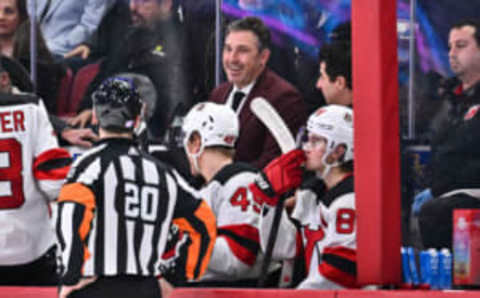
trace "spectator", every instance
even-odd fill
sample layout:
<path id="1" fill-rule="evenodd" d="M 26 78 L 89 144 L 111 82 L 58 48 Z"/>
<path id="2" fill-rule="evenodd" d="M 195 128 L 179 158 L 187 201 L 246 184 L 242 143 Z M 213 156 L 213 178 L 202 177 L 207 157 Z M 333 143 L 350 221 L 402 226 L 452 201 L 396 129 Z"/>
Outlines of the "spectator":
<path id="1" fill-rule="evenodd" d="M 33 92 L 33 85 L 25 69 L 16 61 L 4 56 L 0 56 L 0 61 L 6 71 L 6 74 L 3 81 L 4 92 L 11 94 L 21 94 Z M 78 129 L 68 126 L 65 121 L 49 113 L 49 118 L 60 141 L 60 145 L 72 145 L 87 148 L 91 146 L 93 142 L 97 140 L 97 135 L 89 128 Z"/>
<path id="2" fill-rule="evenodd" d="M 101 59 L 111 55 L 119 45 L 119 41 L 123 40 L 131 23 L 130 19 L 129 2 L 124 0 L 120 1 L 117 0 L 103 18 L 95 33 L 87 40 L 83 42 L 72 50 L 64 55 L 63 61 L 75 72 L 83 66 L 91 63 L 95 63 Z"/>
<path id="3" fill-rule="evenodd" d="M 415 198 L 412 208 L 413 214 L 419 214 L 419 226 L 424 247 L 433 247 L 438 248 L 445 247 L 452 248 L 452 226 L 453 210 L 458 209 L 480 208 L 480 152 L 477 148 L 480 144 L 480 113 L 478 113 L 480 104 L 480 20 L 464 20 L 452 27 L 449 34 L 449 60 L 451 68 L 459 82 L 451 89 L 444 92 L 443 100 L 449 101 L 450 105 L 448 115 L 444 120 L 432 140 L 432 156 L 430 165 L 432 174 L 431 187 L 418 194 Z"/>
<path id="4" fill-rule="evenodd" d="M 325 44 L 320 50 L 319 61 L 319 77 L 317 81 L 316 88 L 321 90 L 327 104 L 334 104 L 348 106 L 353 106 L 353 97 L 351 68 L 351 44 L 347 41 L 334 41 L 329 44 Z"/>
<path id="5" fill-rule="evenodd" d="M 114 0 L 89 0 L 85 1 L 69 0 L 54 1 L 50 0 L 37 0 L 35 15 L 36 14 L 48 47 L 53 54 L 58 58 L 62 58 L 67 53 L 83 42 L 89 39 L 97 29 L 102 19 L 109 9 L 113 4 Z"/>
<path id="6" fill-rule="evenodd" d="M 118 43 L 117 50 L 111 57 L 107 57 L 101 64 L 99 73 L 91 84 L 81 103 L 79 110 L 80 114 L 69 122 L 73 125 L 85 126 L 91 119 L 91 93 L 102 80 L 114 74 L 122 72 L 130 72 L 143 74 L 149 77 L 155 85 L 160 101 L 148 126 L 151 133 L 155 138 L 162 139 L 175 109 L 178 104 L 189 106 L 192 99 L 190 83 L 188 77 L 189 73 L 188 69 L 189 65 L 184 51 L 187 49 L 184 43 L 183 26 L 176 11 L 178 5 L 171 0 L 130 0 L 130 9 L 133 25 L 123 40 Z"/>
<path id="7" fill-rule="evenodd" d="M 304 182 L 302 186 L 295 194 L 295 205 L 290 218 L 283 210 L 278 232 L 280 236 L 273 249 L 272 259 L 292 259 L 303 252 L 307 270 L 307 275 L 297 288 L 304 289 L 337 289 L 357 287 L 356 276 L 356 225 L 355 196 L 353 188 L 353 114 L 350 108 L 337 105 L 329 105 L 319 109 L 310 116 L 307 123 L 307 138 L 303 145 L 303 150 L 306 157 L 305 166 L 308 170 L 315 171 L 317 177 Z M 277 205 L 278 196 L 295 187 L 301 178 L 300 164 L 304 161 L 302 151 L 296 150 L 281 156 L 263 170 L 268 181 L 260 180 L 251 188 L 257 198 L 262 198 L 265 203 L 260 222 L 260 237 L 262 250 L 266 249 L 274 213 L 272 209 Z"/>
<path id="8" fill-rule="evenodd" d="M 61 277 L 60 297 L 161 297 L 156 277 L 161 273 L 161 257 L 165 249 L 169 230 L 173 223 L 190 235 L 189 258 L 186 263 L 186 276 L 191 279 L 199 278 L 207 266 L 216 236 L 215 217 L 206 203 L 185 187 L 186 183 L 175 171 L 141 151 L 133 139 L 133 130 L 140 124 L 142 101 L 136 87 L 130 80 L 119 77 L 106 79 L 93 94 L 94 106 L 94 123 L 98 118 L 100 143 L 77 160 L 60 192 L 59 199 L 59 213 L 57 225 L 58 237 L 61 246 L 63 270 Z M 108 248 L 108 254 L 98 248 Z"/>
<path id="9" fill-rule="evenodd" d="M 56 285 L 58 280 L 56 269 L 55 235 L 50 219 L 48 202 L 44 199 L 54 200 L 57 196 L 61 186 L 66 176 L 71 160 L 69 153 L 59 146 L 42 100 L 32 94 L 12 94 L 9 75 L 0 64 L 0 91 L 1 95 L 0 104 L 0 149 L 2 157 L 0 163 L 0 175 L 2 180 L 0 190 L 0 225 L 0 285 Z"/>
<path id="10" fill-rule="evenodd" d="M 12 57 L 16 59 L 28 70 L 30 69 L 30 24 L 26 6 L 26 0 L 0 0 L 0 21 L 3 21 L 6 25 L 0 29 L 0 36 L 1 54 L 8 57 Z M 37 94 L 43 99 L 49 113 L 56 113 L 56 104 L 58 87 L 66 71 L 65 67 L 61 64 L 54 62 L 53 58 L 47 47 L 38 27 L 37 29 L 37 66 L 39 74 L 36 86 Z"/>
<path id="11" fill-rule="evenodd" d="M 59 87 L 62 81 L 67 72 L 67 66 L 61 63 L 56 62 L 46 46 L 39 29 L 37 27 L 37 64 L 36 62 L 37 72 L 35 90 L 38 95 L 44 100 L 48 111 L 52 114 L 56 114 L 57 110 L 56 101 L 57 103 Z M 18 61 L 30 72 L 31 63 L 30 54 L 31 50 L 30 45 L 30 21 L 26 21 L 19 25 L 15 34 L 13 57 Z M 26 0 L 17 0 L 21 2 Z"/>
<path id="12" fill-rule="evenodd" d="M 194 286 L 207 286 L 212 287 L 223 286 L 238 287 L 255 286 L 260 274 L 261 260 L 258 229 L 257 230 L 261 205 L 254 201 L 248 187 L 257 175 L 258 170 L 245 163 L 233 162 L 235 151 L 234 147 L 239 133 L 239 123 L 236 114 L 230 107 L 209 102 L 204 102 L 194 106 L 184 119 L 183 130 L 185 134 L 184 142 L 192 174 L 198 176 L 202 175 L 207 184 L 200 190 L 201 197 L 206 199 L 217 219 L 216 223 L 218 236 L 215 243 L 214 250 L 205 274 L 198 283 L 193 283 Z"/>
<path id="13" fill-rule="evenodd" d="M 228 26 L 224 43 L 223 54 L 223 67 L 228 79 L 227 83 L 222 84 L 213 90 L 210 95 L 210 100 L 219 103 L 224 103 L 232 107 L 236 112 L 239 118 L 241 128 L 236 150 L 236 160 L 250 163 L 256 167 L 261 168 L 274 158 L 280 154 L 280 149 L 273 137 L 264 125 L 253 114 L 249 108 L 250 102 L 256 97 L 264 97 L 273 105 L 287 124 L 291 132 L 295 134 L 305 120 L 306 114 L 304 103 L 300 94 L 293 86 L 266 67 L 270 54 L 270 32 L 260 19 L 252 17 L 248 17 L 233 22 Z"/>

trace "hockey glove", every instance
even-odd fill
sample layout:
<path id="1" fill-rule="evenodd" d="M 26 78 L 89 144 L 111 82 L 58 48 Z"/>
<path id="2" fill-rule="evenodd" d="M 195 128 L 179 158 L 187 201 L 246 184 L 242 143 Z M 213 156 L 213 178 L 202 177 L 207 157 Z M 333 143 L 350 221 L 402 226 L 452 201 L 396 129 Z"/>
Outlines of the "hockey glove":
<path id="1" fill-rule="evenodd" d="M 412 209 L 413 215 L 418 216 L 420 212 L 421 208 L 424 204 L 434 198 L 433 197 L 433 196 L 430 188 L 428 188 L 419 193 L 415 196 L 414 201 L 412 205 Z"/>
<path id="2" fill-rule="evenodd" d="M 280 156 L 269 163 L 258 176 L 250 188 L 256 198 L 272 206 L 276 205 L 280 196 L 287 192 L 296 188 L 301 184 L 302 178 L 302 171 L 301 166 L 305 160 L 305 156 L 303 150 L 293 150 Z"/>

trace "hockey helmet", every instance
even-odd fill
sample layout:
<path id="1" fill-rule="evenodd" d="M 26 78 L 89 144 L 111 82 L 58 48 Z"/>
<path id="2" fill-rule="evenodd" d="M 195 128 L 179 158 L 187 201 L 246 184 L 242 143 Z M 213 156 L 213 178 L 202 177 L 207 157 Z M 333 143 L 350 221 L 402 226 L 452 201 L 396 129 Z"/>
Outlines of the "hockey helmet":
<path id="1" fill-rule="evenodd" d="M 309 118 L 307 122 L 307 132 L 323 137 L 327 140 L 327 150 L 325 156 L 326 157 L 339 145 L 345 145 L 345 152 L 343 160 L 340 162 L 345 162 L 353 160 L 353 112 L 351 108 L 339 105 L 327 105 L 329 106 L 322 107 L 316 110 Z"/>
<path id="2" fill-rule="evenodd" d="M 238 137 L 239 133 L 239 123 L 238 118 L 234 111 L 229 107 L 225 105 L 208 102 L 203 102 L 194 106 L 185 116 L 182 128 L 184 135 L 184 146 L 195 131 L 200 135 L 202 148 L 213 146 L 221 146 L 233 148 Z"/>
<path id="3" fill-rule="evenodd" d="M 133 131 L 136 118 L 140 114 L 143 103 L 139 93 L 132 80 L 124 77 L 111 77 L 102 82 L 100 86 L 93 92 L 92 96 L 94 108 L 101 128 L 119 131 Z"/>

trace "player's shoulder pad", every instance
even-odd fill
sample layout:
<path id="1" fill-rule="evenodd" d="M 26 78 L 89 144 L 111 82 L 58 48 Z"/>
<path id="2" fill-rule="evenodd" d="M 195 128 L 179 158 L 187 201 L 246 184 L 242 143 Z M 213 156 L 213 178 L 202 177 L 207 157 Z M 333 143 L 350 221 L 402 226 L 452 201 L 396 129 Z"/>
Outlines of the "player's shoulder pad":
<path id="1" fill-rule="evenodd" d="M 328 191 L 326 193 L 322 198 L 321 196 L 321 201 L 328 207 L 339 197 L 340 197 L 349 193 L 353 193 L 354 191 L 354 181 L 353 176 L 348 176 L 343 180 L 331 189 Z"/>
<path id="2" fill-rule="evenodd" d="M 256 173 L 260 172 L 254 167 L 246 163 L 240 162 L 235 162 L 224 167 L 214 176 L 212 180 L 214 180 L 223 185 L 232 177 L 240 173 L 247 172 L 252 173 Z"/>
<path id="3" fill-rule="evenodd" d="M 34 94 L 29 93 L 15 94 L 7 94 L 1 93 L 0 96 L 0 106 L 18 105 L 25 104 L 38 104 L 40 100 L 40 98 Z"/>

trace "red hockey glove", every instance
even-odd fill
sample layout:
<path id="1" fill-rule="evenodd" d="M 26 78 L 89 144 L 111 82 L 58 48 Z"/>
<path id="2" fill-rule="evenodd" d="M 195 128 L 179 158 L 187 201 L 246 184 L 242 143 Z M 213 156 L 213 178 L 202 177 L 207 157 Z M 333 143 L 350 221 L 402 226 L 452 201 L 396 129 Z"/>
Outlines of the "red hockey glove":
<path id="1" fill-rule="evenodd" d="M 301 166 L 305 160 L 305 156 L 303 150 L 293 150 L 285 154 L 284 154 L 270 162 L 263 170 L 263 172 L 250 187 L 255 197 L 270 205 L 274 206 L 278 202 L 278 198 L 285 193 L 296 188 L 301 184 L 302 178 L 302 171 Z"/>

